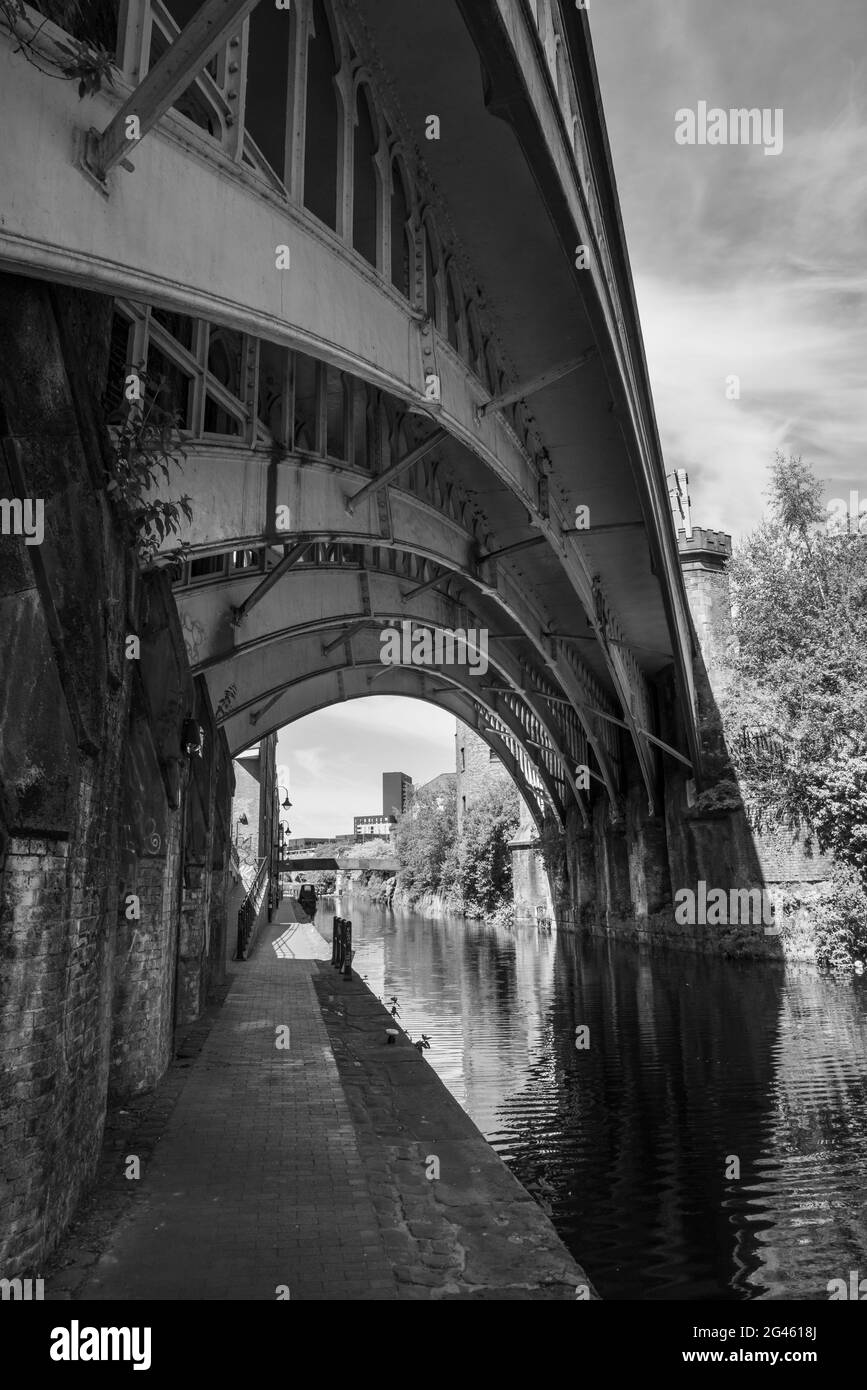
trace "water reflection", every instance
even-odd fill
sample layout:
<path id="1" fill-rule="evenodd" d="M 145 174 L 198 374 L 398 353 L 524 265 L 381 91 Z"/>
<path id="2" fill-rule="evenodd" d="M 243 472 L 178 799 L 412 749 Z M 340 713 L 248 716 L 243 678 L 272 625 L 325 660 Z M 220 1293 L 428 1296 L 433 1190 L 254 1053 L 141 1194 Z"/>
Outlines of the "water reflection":
<path id="1" fill-rule="evenodd" d="M 402 1023 L 415 1038 L 425 1031 L 432 1041 L 427 1057 L 451 1091 L 522 1181 L 544 1195 L 561 1236 L 607 1298 L 679 1299 L 827 1298 L 827 1281 L 867 1267 L 864 1155 L 867 1136 L 867 991 L 863 983 L 834 982 L 805 967 L 740 963 L 672 953 L 656 955 L 567 935 L 381 912 L 345 897 L 337 910 L 353 919 L 357 970 L 380 997 L 399 996 Z M 590 1050 L 575 1050 L 576 1026 L 590 1027 Z M 323 901 L 320 927 L 333 905 Z"/>

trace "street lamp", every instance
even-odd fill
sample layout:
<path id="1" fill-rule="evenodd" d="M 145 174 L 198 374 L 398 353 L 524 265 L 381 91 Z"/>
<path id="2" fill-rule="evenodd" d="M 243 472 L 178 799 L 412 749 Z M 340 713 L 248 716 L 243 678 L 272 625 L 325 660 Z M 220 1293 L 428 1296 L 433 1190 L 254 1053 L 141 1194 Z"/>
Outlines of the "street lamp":
<path id="1" fill-rule="evenodd" d="M 278 784 L 276 788 L 277 794 L 281 790 L 283 790 L 285 794 L 284 799 L 281 804 L 282 809 L 288 809 L 293 805 L 289 799 L 288 791 L 282 784 Z"/>
<path id="2" fill-rule="evenodd" d="M 237 819 L 236 824 L 235 839 L 236 847 L 239 843 L 239 827 L 242 825 L 247 826 L 249 823 L 246 814 L 242 812 L 242 813 Z"/>

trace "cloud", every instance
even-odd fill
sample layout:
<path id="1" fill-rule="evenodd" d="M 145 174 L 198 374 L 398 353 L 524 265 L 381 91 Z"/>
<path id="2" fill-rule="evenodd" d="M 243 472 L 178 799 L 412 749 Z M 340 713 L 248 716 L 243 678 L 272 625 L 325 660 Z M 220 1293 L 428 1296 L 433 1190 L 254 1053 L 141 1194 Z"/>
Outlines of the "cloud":
<path id="1" fill-rule="evenodd" d="M 768 467 L 777 448 L 809 458 L 833 496 L 867 483 L 863 446 L 867 433 L 867 282 L 863 254 L 867 209 L 867 133 L 863 63 L 865 24 L 863 4 L 834 0 L 818 9 L 803 0 L 764 0 L 760 13 L 753 4 L 652 0 L 646 3 L 596 9 L 592 29 L 666 470 L 682 466 L 690 475 L 693 522 L 738 533 L 753 527 L 764 509 Z M 785 150 L 770 160 L 758 148 L 677 146 L 673 138 L 675 109 L 701 100 L 723 107 L 755 106 L 784 109 Z M 726 378 L 740 378 L 740 399 L 726 399 Z"/>
<path id="2" fill-rule="evenodd" d="M 454 717 L 432 705 L 415 700 L 386 696 L 348 702 L 316 712 L 282 730 L 278 739 L 278 764 L 281 782 L 289 787 L 293 807 L 287 814 L 293 836 L 341 834 L 353 831 L 353 817 L 382 811 L 382 772 L 405 770 L 417 784 L 454 767 Z"/>

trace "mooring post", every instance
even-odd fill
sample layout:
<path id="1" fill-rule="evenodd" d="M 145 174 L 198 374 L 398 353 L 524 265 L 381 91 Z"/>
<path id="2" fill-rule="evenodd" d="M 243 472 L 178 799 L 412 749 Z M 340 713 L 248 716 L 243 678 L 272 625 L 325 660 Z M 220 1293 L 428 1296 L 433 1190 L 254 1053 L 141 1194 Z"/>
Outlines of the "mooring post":
<path id="1" fill-rule="evenodd" d="M 351 920 L 346 920 L 344 924 L 345 933 L 344 937 L 345 951 L 344 956 L 343 975 L 345 980 L 351 980 L 352 976 L 351 964 L 352 958 L 352 925 Z"/>
<path id="2" fill-rule="evenodd" d="M 338 963 L 339 949 L 339 927 L 340 919 L 336 914 L 333 919 L 332 953 L 332 957 L 331 961 L 332 967 L 336 967 Z"/>

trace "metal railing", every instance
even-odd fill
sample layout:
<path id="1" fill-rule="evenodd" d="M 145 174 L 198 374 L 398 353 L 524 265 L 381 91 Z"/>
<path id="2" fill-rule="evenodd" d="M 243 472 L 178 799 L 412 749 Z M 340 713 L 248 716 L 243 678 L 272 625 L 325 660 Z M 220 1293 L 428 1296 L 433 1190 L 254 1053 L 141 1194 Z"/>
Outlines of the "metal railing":
<path id="1" fill-rule="evenodd" d="M 332 955 L 331 965 L 338 969 L 345 979 L 350 980 L 352 976 L 351 968 L 352 954 L 352 925 L 351 920 L 333 916 Z"/>
<path id="2" fill-rule="evenodd" d="M 268 858 L 262 858 L 260 862 L 254 879 L 239 909 L 236 960 L 247 960 L 247 951 L 252 933 L 265 896 L 268 884 Z"/>

